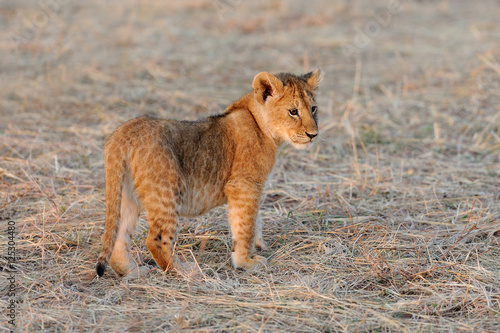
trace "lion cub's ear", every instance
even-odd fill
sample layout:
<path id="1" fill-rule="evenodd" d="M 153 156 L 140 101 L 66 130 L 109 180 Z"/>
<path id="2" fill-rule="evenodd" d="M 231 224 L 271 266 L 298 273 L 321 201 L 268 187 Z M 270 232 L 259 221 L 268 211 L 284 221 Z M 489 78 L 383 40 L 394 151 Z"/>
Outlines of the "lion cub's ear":
<path id="1" fill-rule="evenodd" d="M 269 97 L 276 97 L 280 95 L 283 91 L 283 84 L 278 78 L 273 75 L 266 72 L 261 72 L 255 76 L 252 86 L 254 90 L 254 94 L 255 98 L 259 103 L 264 104 Z"/>
<path id="2" fill-rule="evenodd" d="M 323 72 L 319 68 L 314 71 L 303 75 L 302 78 L 310 85 L 313 90 L 317 89 L 324 76 Z"/>

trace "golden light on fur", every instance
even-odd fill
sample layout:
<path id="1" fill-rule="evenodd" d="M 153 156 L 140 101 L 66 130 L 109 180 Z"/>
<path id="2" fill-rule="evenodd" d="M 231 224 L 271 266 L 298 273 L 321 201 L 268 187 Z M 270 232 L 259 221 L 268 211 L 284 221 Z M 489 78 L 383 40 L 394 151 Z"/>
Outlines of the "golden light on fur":
<path id="1" fill-rule="evenodd" d="M 141 208 L 145 209 L 149 227 L 146 243 L 156 262 L 162 270 L 176 268 L 178 264 L 174 250 L 178 216 L 198 216 L 217 206 L 229 203 L 229 220 L 233 239 L 232 260 L 234 267 L 250 268 L 261 263 L 266 263 L 266 259 L 253 253 L 255 246 L 264 248 L 258 211 L 262 191 L 267 178 L 273 167 L 279 146 L 287 141 L 297 148 L 303 148 L 313 141 L 318 132 L 314 93 L 322 77 L 318 70 L 301 76 L 284 73 L 274 75 L 264 72 L 257 74 L 253 82 L 253 90 L 228 107 L 223 114 L 194 122 L 155 119 L 144 117 L 126 122 L 111 135 L 105 146 L 106 202 L 106 221 L 101 250 L 96 267 L 98 275 L 102 277 L 107 261 L 119 276 L 141 276 L 141 270 L 131 258 L 130 246 Z"/>

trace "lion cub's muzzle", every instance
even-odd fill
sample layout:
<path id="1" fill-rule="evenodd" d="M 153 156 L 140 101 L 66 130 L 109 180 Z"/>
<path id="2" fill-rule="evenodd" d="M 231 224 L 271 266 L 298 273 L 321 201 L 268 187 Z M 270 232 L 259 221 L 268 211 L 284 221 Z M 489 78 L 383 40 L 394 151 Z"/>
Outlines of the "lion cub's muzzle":
<path id="1" fill-rule="evenodd" d="M 314 138 L 318 135 L 318 132 L 310 133 L 306 132 L 305 134 L 306 134 L 308 138 L 309 136 L 310 141 L 308 142 L 312 142 Z"/>

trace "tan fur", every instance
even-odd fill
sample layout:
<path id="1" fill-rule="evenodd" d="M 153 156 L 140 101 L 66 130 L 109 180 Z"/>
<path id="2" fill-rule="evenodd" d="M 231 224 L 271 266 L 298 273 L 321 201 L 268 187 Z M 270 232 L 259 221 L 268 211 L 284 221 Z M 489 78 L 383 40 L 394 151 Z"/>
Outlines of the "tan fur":
<path id="1" fill-rule="evenodd" d="M 311 113 L 314 105 L 314 91 L 322 78 L 319 70 L 300 76 L 283 73 L 275 76 L 265 72 L 259 74 L 254 78 L 252 91 L 228 107 L 223 114 L 199 121 L 189 122 L 155 119 L 143 117 L 126 122 L 112 134 L 105 145 L 106 205 L 106 217 L 105 228 L 102 238 L 102 248 L 96 267 L 97 273 L 102 277 L 107 261 L 119 276 L 140 275 L 141 271 L 130 255 L 130 247 L 141 206 L 145 209 L 149 227 L 146 243 L 156 262 L 162 270 L 177 267 L 174 245 L 176 238 L 178 216 L 198 216 L 217 206 L 229 203 L 229 218 L 233 241 L 232 262 L 235 267 L 249 268 L 265 262 L 265 258 L 253 254 L 254 246 L 265 247 L 260 219 L 258 213 L 262 190 L 275 161 L 278 147 L 287 141 L 297 148 L 305 148 L 318 133 L 316 114 Z M 291 114 L 289 110 L 297 110 L 297 115 Z"/>

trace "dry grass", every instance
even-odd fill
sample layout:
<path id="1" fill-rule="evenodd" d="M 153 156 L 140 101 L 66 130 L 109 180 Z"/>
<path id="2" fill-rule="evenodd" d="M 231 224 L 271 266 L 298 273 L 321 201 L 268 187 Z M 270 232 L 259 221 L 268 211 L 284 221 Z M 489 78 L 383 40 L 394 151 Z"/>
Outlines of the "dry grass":
<path id="1" fill-rule="evenodd" d="M 165 1 L 65 1 L 45 22 L 39 2 L 12 0 L 0 3 L 0 221 L 15 220 L 18 228 L 17 331 L 154 331 L 317 332 L 340 331 L 355 332 L 500 331 L 500 55 L 500 28 L 495 1 L 405 1 L 401 11 L 371 39 L 358 58 L 345 58 L 341 46 L 354 41 L 357 26 L 363 28 L 386 3 L 375 6 L 371 1 L 314 1 L 305 7 L 301 1 L 228 1 L 219 16 L 211 1 L 187 1 L 170 4 Z M 279 160 L 262 209 L 265 239 L 273 246 L 265 254 L 269 259 L 267 270 L 256 272 L 233 271 L 229 266 L 229 237 L 224 207 L 199 218 L 182 220 L 178 250 L 186 260 L 197 263 L 193 272 L 175 275 L 153 270 L 147 279 L 121 282 L 109 271 L 99 280 L 94 271 L 105 214 L 102 142 L 122 121 L 145 114 L 182 119 L 194 119 L 216 113 L 249 89 L 253 76 L 261 70 L 301 72 L 321 65 L 327 74 L 319 96 L 322 140 L 307 152 L 286 148 Z M 138 262 L 151 259 L 144 243 L 146 228 L 143 217 L 133 250 Z M 1 224 L 1 265 L 5 266 L 6 222 Z M 35 17 L 39 19 L 37 29 L 22 28 Z M 4 310 L 9 299 L 1 295 L 0 304 Z M 2 316 L 1 330 L 11 328 Z M 2 291 L 7 288 L 6 278 L 1 280 Z"/>

